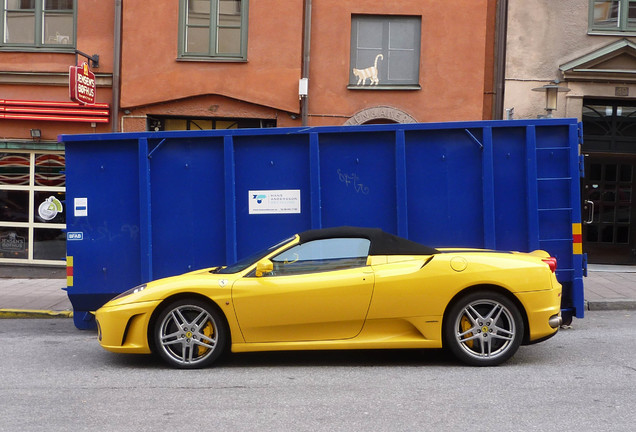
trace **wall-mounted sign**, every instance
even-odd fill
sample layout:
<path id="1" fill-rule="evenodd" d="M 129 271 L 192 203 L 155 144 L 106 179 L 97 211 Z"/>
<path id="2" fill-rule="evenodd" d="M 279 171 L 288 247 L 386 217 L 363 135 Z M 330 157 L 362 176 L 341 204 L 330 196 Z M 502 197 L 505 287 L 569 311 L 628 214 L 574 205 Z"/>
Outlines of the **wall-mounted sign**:
<path id="1" fill-rule="evenodd" d="M 300 190 L 249 190 L 249 214 L 286 214 L 301 213 Z"/>
<path id="2" fill-rule="evenodd" d="M 85 104 L 95 104 L 96 86 L 95 76 L 89 69 L 89 65 L 85 62 L 80 66 L 70 66 L 69 71 L 69 94 L 72 101 Z"/>

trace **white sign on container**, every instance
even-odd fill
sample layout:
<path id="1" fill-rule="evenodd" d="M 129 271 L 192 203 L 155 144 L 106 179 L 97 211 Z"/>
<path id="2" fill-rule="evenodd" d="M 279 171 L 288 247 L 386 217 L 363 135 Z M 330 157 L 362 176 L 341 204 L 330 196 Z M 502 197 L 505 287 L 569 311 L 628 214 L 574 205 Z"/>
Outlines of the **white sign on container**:
<path id="1" fill-rule="evenodd" d="M 301 213 L 301 207 L 300 190 L 250 190 L 248 199 L 249 201 L 249 214 L 297 214 Z"/>

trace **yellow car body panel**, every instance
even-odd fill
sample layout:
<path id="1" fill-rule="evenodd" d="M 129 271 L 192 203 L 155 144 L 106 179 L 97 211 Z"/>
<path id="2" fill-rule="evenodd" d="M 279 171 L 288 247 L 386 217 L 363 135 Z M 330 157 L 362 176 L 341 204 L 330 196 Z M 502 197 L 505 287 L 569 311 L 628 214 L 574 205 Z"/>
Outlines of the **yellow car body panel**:
<path id="1" fill-rule="evenodd" d="M 234 281 L 226 276 L 234 275 L 212 275 L 207 269 L 182 275 L 150 282 L 143 291 L 110 301 L 96 311 L 95 315 L 98 326 L 100 344 L 107 350 L 115 352 L 140 353 L 151 353 L 151 347 L 148 340 L 148 327 L 151 322 L 151 318 L 156 315 L 159 309 L 166 300 L 181 295 L 185 292 L 189 296 L 197 296 L 208 299 L 219 307 L 225 316 L 229 328 L 234 339 L 241 342 L 242 338 L 231 301 L 231 285 Z M 139 325 L 128 325 L 138 322 Z"/>
<path id="2" fill-rule="evenodd" d="M 373 292 L 373 271 L 367 267 L 362 267 L 322 273 L 318 279 L 315 274 L 308 274 L 271 277 L 248 277 L 235 281 L 232 290 L 234 305 L 244 337 L 246 342 L 278 342 L 349 339 L 358 335 L 363 327 Z"/>
<path id="3" fill-rule="evenodd" d="M 160 301 L 150 301 L 144 302 L 134 303 L 111 307 L 107 306 L 99 309 L 96 313 L 96 317 L 98 324 L 99 341 L 103 348 L 110 351 L 142 354 L 151 352 L 147 340 L 145 332 L 152 312 L 158 305 Z M 102 328 L 108 329 L 108 332 L 102 332 Z"/>
<path id="4" fill-rule="evenodd" d="M 560 313 L 561 287 L 554 274 L 541 259 L 550 255 L 540 251 L 529 254 L 496 252 L 473 249 L 445 249 L 435 255 L 381 255 L 368 257 L 366 266 L 318 273 L 259 277 L 255 276 L 256 262 L 236 274 L 219 274 L 207 269 L 148 283 L 143 291 L 112 300 L 96 312 L 100 344 L 110 352 L 149 353 L 152 348 L 149 338 L 149 327 L 163 306 L 172 299 L 187 296 L 207 299 L 221 311 L 227 322 L 232 352 L 291 350 L 382 348 L 440 348 L 443 344 L 444 314 L 455 299 L 470 290 L 485 288 L 505 293 L 518 304 L 526 319 L 526 342 L 536 341 L 556 333 L 557 329 L 549 325 L 550 318 Z M 273 256 L 299 242 L 297 238 L 266 255 Z"/>

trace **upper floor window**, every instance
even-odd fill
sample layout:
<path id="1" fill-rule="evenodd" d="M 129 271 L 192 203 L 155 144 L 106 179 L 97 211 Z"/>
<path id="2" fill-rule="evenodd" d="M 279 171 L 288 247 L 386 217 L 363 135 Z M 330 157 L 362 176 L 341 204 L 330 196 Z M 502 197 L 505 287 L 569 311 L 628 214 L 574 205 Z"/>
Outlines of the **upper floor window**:
<path id="1" fill-rule="evenodd" d="M 591 33 L 595 33 L 636 32 L 636 0 L 590 0 L 589 17 L 589 29 Z"/>
<path id="2" fill-rule="evenodd" d="M 352 15 L 350 75 L 348 88 L 388 88 L 393 89 L 398 88 L 419 89 L 420 44 L 421 34 L 421 16 L 390 16 L 368 15 Z"/>
<path id="3" fill-rule="evenodd" d="M 2 0 L 2 19 L 0 26 L 2 33 L 2 47 L 31 48 L 73 48 L 75 44 L 75 25 L 76 5 L 74 0 Z"/>
<path id="4" fill-rule="evenodd" d="M 245 59 L 247 48 L 247 18 L 248 0 L 181 0 L 180 38 L 179 49 L 179 57 L 184 58 L 238 59 Z"/>

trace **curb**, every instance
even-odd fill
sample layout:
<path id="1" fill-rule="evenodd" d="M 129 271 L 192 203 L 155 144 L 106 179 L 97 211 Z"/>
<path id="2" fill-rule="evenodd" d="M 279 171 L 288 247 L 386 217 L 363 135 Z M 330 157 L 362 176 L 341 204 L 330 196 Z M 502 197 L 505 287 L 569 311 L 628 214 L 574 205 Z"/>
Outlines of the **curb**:
<path id="1" fill-rule="evenodd" d="M 7 318 L 73 318 L 73 311 L 62 311 L 40 310 L 33 310 L 11 309 L 0 309 L 0 319 Z"/>
<path id="2" fill-rule="evenodd" d="M 586 301 L 585 309 L 591 311 L 600 311 L 623 310 L 636 310 L 636 300 L 626 299 L 615 299 L 611 300 L 602 300 Z"/>

